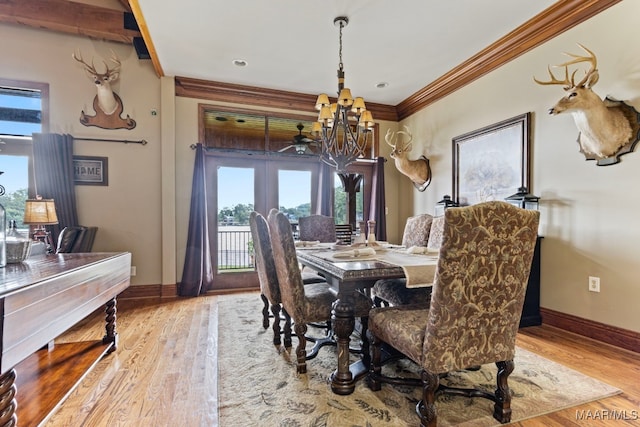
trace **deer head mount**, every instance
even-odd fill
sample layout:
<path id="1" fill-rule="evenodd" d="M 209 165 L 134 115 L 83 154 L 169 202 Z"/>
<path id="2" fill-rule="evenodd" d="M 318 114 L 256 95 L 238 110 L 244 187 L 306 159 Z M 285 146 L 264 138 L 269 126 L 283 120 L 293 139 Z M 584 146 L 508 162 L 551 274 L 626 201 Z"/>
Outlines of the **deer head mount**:
<path id="1" fill-rule="evenodd" d="M 597 160 L 597 165 L 601 166 L 614 164 L 619 162 L 619 156 L 632 151 L 640 136 L 640 115 L 633 107 L 622 102 L 606 97 L 603 101 L 592 89 L 600 77 L 597 68 L 597 60 L 594 53 L 582 45 L 578 44 L 588 55 L 584 56 L 567 53 L 573 59 L 553 67 L 564 67 L 565 74 L 563 79 L 558 79 L 548 66 L 550 81 L 540 81 L 534 77 L 534 81 L 541 85 L 562 85 L 566 93 L 553 107 L 549 109 L 549 114 L 555 115 L 567 112 L 572 114 L 576 125 L 579 130 L 578 143 L 587 160 Z M 569 66 L 584 62 L 589 63 L 590 67 L 581 80 L 575 83 L 576 69 L 569 75 Z"/>
<path id="2" fill-rule="evenodd" d="M 418 160 L 409 160 L 406 155 L 412 150 L 412 135 L 408 127 L 404 125 L 405 131 L 399 131 L 393 132 L 390 128 L 385 136 L 385 140 L 392 148 L 390 155 L 394 160 L 396 168 L 400 172 L 408 177 L 412 182 L 415 188 L 422 192 L 427 188 L 431 181 L 431 171 L 428 158 L 423 155 Z M 404 137 L 398 141 L 398 136 Z M 405 137 L 408 141 L 402 141 Z"/>
<path id="3" fill-rule="evenodd" d="M 109 129 L 132 129 L 136 126 L 136 122 L 128 116 L 125 118 L 120 117 L 123 111 L 123 103 L 119 96 L 112 90 L 112 83 L 119 79 L 121 63 L 113 51 L 110 60 L 116 65 L 110 68 L 106 61 L 103 61 L 106 71 L 103 73 L 98 72 L 92 60 L 91 65 L 84 61 L 80 52 L 72 54 L 73 59 L 82 64 L 86 74 L 95 85 L 97 90 L 97 94 L 94 98 L 93 107 L 96 113 L 94 116 L 90 116 L 81 111 L 80 122 L 86 126 L 94 126 Z"/>

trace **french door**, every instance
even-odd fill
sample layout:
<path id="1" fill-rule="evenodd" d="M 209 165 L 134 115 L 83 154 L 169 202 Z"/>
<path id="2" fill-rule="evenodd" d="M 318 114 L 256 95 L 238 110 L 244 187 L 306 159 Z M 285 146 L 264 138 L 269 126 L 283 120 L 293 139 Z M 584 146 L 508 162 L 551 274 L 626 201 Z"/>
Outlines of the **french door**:
<path id="1" fill-rule="evenodd" d="M 275 156 L 260 158 L 237 157 L 221 155 L 207 156 L 207 178 L 214 188 L 207 202 L 209 208 L 214 213 L 208 217 L 215 218 L 210 225 L 210 235 L 215 278 L 213 290 L 244 289 L 259 288 L 258 276 L 255 272 L 255 260 L 253 254 L 253 244 L 248 221 L 250 212 L 254 210 L 266 216 L 271 208 L 276 208 L 284 212 L 294 224 L 299 216 L 306 216 L 315 211 L 319 162 L 288 157 L 282 159 Z"/>

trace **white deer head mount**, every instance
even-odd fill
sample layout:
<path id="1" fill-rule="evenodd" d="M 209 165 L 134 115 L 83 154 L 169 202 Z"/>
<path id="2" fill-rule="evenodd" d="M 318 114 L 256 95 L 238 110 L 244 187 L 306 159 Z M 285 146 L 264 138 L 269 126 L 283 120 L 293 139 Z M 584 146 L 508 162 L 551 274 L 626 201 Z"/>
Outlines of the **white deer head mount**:
<path id="1" fill-rule="evenodd" d="M 82 64 L 86 73 L 89 78 L 96 86 L 97 92 L 93 102 L 93 107 L 96 113 L 94 116 L 88 116 L 83 110 L 81 113 L 80 122 L 86 126 L 95 126 L 107 129 L 132 129 L 136 126 L 136 122 L 127 115 L 126 119 L 121 117 L 123 110 L 122 99 L 112 90 L 112 83 L 119 79 L 121 63 L 113 51 L 110 60 L 115 66 L 110 68 L 106 61 L 103 61 L 106 70 L 103 74 L 97 71 L 93 62 L 90 65 L 84 61 L 79 50 L 72 54 L 73 59 Z"/>
<path id="2" fill-rule="evenodd" d="M 427 188 L 431 181 L 431 171 L 429 161 L 430 160 L 423 155 L 416 160 L 409 160 L 406 155 L 412 150 L 412 135 L 408 127 L 404 126 L 405 130 L 393 132 L 390 128 L 385 135 L 385 140 L 392 148 L 390 155 L 394 160 L 396 168 L 403 174 L 410 178 L 415 188 L 422 192 Z M 403 136 L 403 139 L 398 140 L 398 136 Z M 408 141 L 402 141 L 405 137 Z"/>
<path id="3" fill-rule="evenodd" d="M 558 79 L 548 66 L 549 81 L 539 81 L 534 76 L 534 81 L 541 85 L 562 85 L 566 93 L 549 111 L 549 114 L 555 115 L 567 112 L 572 114 L 576 125 L 579 130 L 578 143 L 587 160 L 597 160 L 597 166 L 611 165 L 619 162 L 619 156 L 632 151 L 640 138 L 640 114 L 631 106 L 623 102 L 606 97 L 603 101 L 592 89 L 599 79 L 596 57 L 594 53 L 582 45 L 578 44 L 588 55 L 582 56 L 569 53 L 564 53 L 573 59 L 553 67 L 564 67 L 565 71 L 564 79 Z M 579 82 L 575 83 L 576 68 L 569 77 L 568 66 L 584 62 L 590 63 L 590 68 Z"/>

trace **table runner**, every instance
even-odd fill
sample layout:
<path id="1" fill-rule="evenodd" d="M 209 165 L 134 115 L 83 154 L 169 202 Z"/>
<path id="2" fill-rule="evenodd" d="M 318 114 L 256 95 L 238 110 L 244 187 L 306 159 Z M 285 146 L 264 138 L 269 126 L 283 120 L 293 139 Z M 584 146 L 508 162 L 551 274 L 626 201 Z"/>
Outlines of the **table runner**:
<path id="1" fill-rule="evenodd" d="M 314 252 L 314 255 L 331 262 L 346 262 L 372 260 L 377 260 L 398 266 L 403 269 L 406 279 L 406 287 L 411 288 L 432 286 L 434 279 L 436 270 L 438 255 L 433 253 L 427 254 L 410 254 L 403 250 L 392 250 L 379 251 L 374 254 L 367 254 L 358 256 L 351 258 L 338 258 L 334 257 L 336 251 L 331 251 L 323 250 Z"/>

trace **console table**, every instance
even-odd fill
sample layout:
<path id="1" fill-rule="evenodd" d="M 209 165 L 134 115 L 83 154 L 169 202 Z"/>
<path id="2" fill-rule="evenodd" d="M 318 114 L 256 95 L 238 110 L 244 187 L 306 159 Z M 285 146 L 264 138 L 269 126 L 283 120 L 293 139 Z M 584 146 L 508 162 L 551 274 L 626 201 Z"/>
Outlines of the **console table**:
<path id="1" fill-rule="evenodd" d="M 9 264 L 0 271 L 0 427 L 19 425 L 24 426 L 35 426 L 44 422 L 60 403 L 104 354 L 114 351 L 117 347 L 116 320 L 116 296 L 130 285 L 131 253 L 73 253 L 42 255 L 21 263 Z M 100 340 L 77 343 L 51 344 L 53 340 L 101 306 L 106 306 L 106 333 Z"/>

